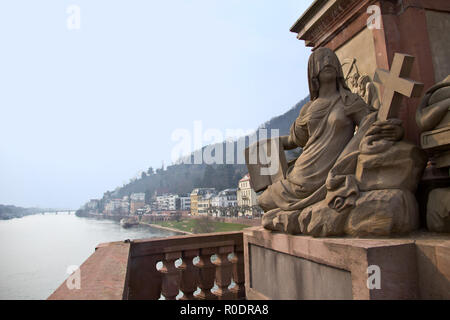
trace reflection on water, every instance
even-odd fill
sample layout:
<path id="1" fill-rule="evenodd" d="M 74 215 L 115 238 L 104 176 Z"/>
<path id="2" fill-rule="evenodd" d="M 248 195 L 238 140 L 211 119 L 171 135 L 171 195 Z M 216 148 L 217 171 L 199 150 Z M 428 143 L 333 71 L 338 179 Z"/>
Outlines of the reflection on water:
<path id="1" fill-rule="evenodd" d="M 62 214 L 46 214 L 29 216 L 20 219 L 0 220 L 0 299 L 46 299 L 67 277 L 67 268 L 72 265 L 80 265 L 93 253 L 95 248 L 99 243 L 129 239 L 136 239 L 171 236 L 176 234 L 171 232 L 142 226 L 124 229 L 116 221 L 79 218 L 74 215 Z"/>

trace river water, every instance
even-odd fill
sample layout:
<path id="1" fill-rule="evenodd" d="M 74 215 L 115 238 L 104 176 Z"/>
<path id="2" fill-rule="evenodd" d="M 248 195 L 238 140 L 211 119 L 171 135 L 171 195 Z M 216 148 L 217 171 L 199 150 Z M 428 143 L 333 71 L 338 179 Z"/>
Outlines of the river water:
<path id="1" fill-rule="evenodd" d="M 68 276 L 67 270 L 72 266 L 79 266 L 93 253 L 95 248 L 99 243 L 129 239 L 137 239 L 173 236 L 172 232 L 144 226 L 140 226 L 127 229 L 122 228 L 116 221 L 77 217 L 73 214 L 52 214 L 48 213 L 44 215 L 34 215 L 12 220 L 0 220 L 0 300 L 11 299 L 46 299 Z"/>

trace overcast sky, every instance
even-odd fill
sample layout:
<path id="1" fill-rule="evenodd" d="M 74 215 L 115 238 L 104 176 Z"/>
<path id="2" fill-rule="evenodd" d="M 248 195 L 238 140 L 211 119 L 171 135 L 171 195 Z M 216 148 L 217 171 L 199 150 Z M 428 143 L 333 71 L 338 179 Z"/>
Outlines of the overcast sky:
<path id="1" fill-rule="evenodd" d="M 176 144 L 171 137 L 176 129 L 193 130 L 194 121 L 201 120 L 205 129 L 212 128 L 224 131 L 228 129 L 253 129 L 273 117 L 283 113 L 308 94 L 306 70 L 310 50 L 289 31 L 290 27 L 312 2 L 301 0 L 141 0 L 70 0 L 16 0 L 0 2 L 0 204 L 65 208 L 76 209 L 91 198 L 100 198 L 105 190 L 113 190 L 149 166 L 158 167 L 171 162 L 171 151 Z M 80 7 L 80 29 L 69 30 L 67 8 L 73 4 Z M 72 28 L 76 21 L 70 19 Z"/>

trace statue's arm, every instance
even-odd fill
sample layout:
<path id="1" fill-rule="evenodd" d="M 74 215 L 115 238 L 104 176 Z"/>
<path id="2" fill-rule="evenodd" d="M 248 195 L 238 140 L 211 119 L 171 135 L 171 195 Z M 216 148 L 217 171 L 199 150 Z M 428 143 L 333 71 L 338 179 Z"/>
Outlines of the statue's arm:
<path id="1" fill-rule="evenodd" d="M 307 127 L 305 121 L 302 121 L 305 117 L 308 109 L 311 103 L 312 102 L 308 102 L 307 104 L 303 106 L 298 117 L 294 122 L 291 127 L 289 136 L 284 136 L 280 137 L 280 142 L 284 149 L 285 150 L 290 150 L 305 146 L 309 138 Z"/>
<path id="2" fill-rule="evenodd" d="M 292 125 L 290 129 L 290 133 L 289 136 L 285 136 L 281 137 L 281 143 L 285 150 L 290 150 L 305 146 L 309 138 L 308 131 L 306 125 L 302 119 L 302 112 L 300 115 Z"/>
<path id="3" fill-rule="evenodd" d="M 290 150 L 295 149 L 299 146 L 293 140 L 291 136 L 284 136 L 280 137 L 280 142 L 284 149 L 285 150 Z"/>
<path id="4" fill-rule="evenodd" d="M 421 105 L 418 110 L 416 116 L 416 120 L 419 127 L 422 131 L 427 131 L 431 130 L 437 126 L 441 121 L 450 109 L 450 98 L 446 99 L 429 106 L 425 106 L 428 99 L 424 101 L 422 101 Z"/>

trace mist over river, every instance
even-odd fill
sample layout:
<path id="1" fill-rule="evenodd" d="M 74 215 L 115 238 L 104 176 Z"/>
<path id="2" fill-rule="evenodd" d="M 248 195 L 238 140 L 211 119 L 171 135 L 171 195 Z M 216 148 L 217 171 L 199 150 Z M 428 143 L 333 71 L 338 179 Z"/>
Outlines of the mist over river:
<path id="1" fill-rule="evenodd" d="M 93 252 L 95 248 L 99 243 L 129 239 L 136 239 L 171 236 L 176 234 L 168 231 L 142 226 L 126 229 L 122 228 L 117 221 L 77 217 L 73 214 L 60 214 L 48 213 L 44 215 L 39 214 L 11 220 L 0 220 L 0 299 L 45 299 L 68 277 L 67 268 L 74 265 L 80 266 Z"/>

